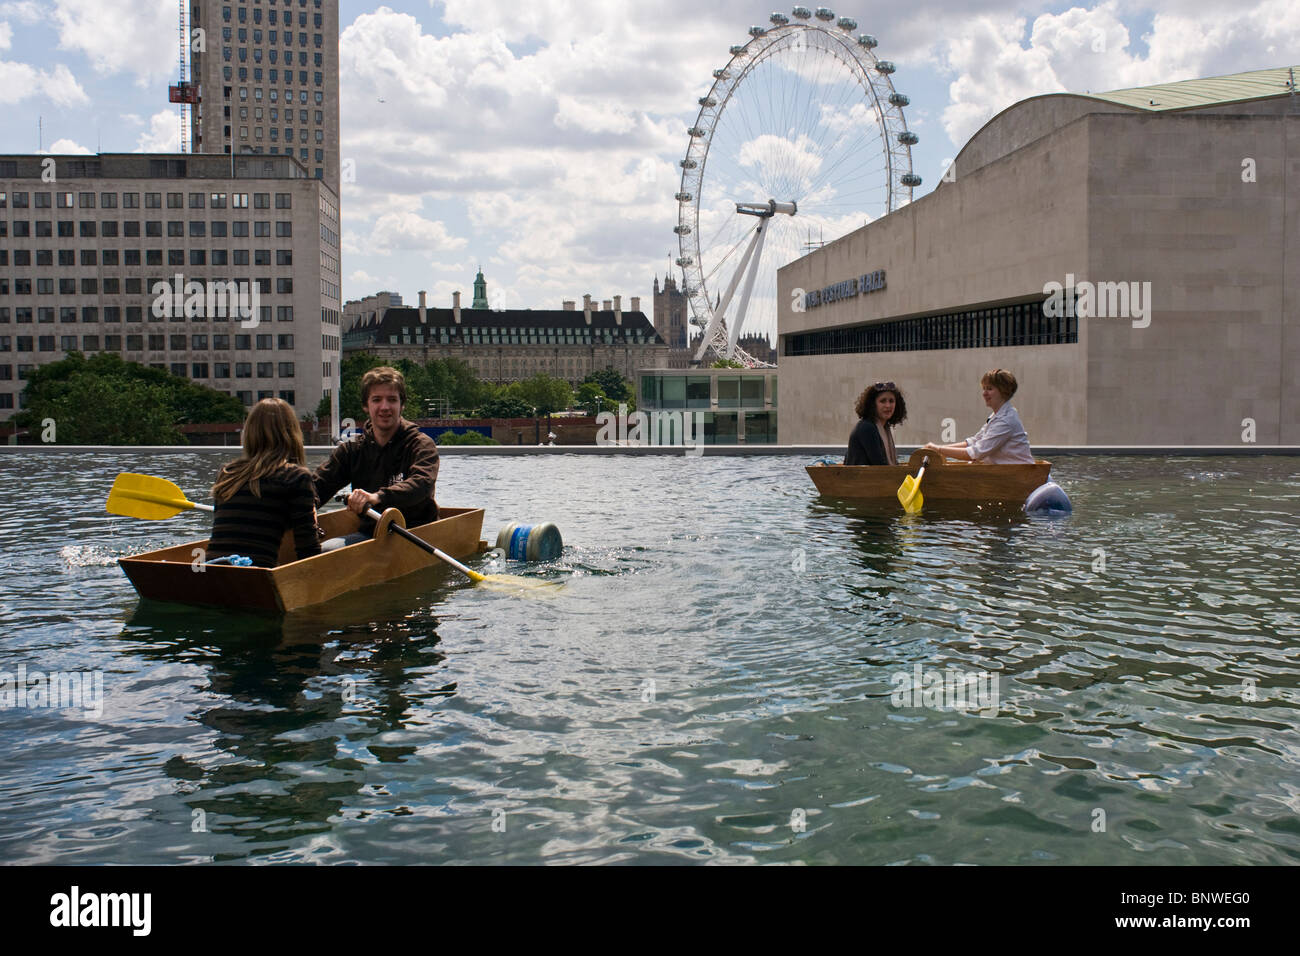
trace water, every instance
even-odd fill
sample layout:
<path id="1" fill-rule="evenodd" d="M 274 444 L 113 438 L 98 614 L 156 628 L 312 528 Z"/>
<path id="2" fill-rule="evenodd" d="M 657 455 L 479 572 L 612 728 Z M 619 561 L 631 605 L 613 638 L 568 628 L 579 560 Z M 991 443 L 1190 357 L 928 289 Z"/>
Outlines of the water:
<path id="1" fill-rule="evenodd" d="M 502 567 L 567 582 L 547 599 L 484 592 L 440 567 L 282 620 L 139 601 L 114 558 L 204 536 L 203 518 L 190 513 L 157 524 L 107 516 L 102 506 L 117 471 L 165 475 L 200 500 L 224 454 L 154 455 L 126 451 L 91 455 L 25 452 L 0 457 L 6 570 L 0 590 L 1 670 L 103 671 L 103 716 L 31 707 L 0 709 L 0 859 L 21 862 L 673 862 L 1201 864 L 1291 863 L 1300 858 L 1300 696 L 1297 692 L 1300 598 L 1294 589 L 1300 488 L 1298 459 L 1061 459 L 1054 472 L 1077 506 L 1073 517 L 1051 520 L 930 508 L 914 519 L 817 497 L 799 458 L 444 457 L 439 501 L 486 507 L 485 538 L 510 520 L 556 521 L 568 542 L 563 560 L 538 568 Z M 890 695 L 915 667 L 996 677 L 996 714 L 894 705 Z"/>

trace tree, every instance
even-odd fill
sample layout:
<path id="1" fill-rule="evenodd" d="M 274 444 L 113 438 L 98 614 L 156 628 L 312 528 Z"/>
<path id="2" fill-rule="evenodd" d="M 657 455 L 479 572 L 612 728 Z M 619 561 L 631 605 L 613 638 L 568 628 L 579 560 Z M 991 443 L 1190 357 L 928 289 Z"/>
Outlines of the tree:
<path id="1" fill-rule="evenodd" d="M 609 399 L 599 385 L 594 382 L 583 382 L 578 389 L 575 405 L 593 416 L 602 410 L 617 410 L 614 406 L 618 403 L 611 403 Z"/>
<path id="2" fill-rule="evenodd" d="M 582 383 L 593 383 L 599 386 L 607 397 L 614 403 L 630 401 L 634 394 L 633 384 L 619 372 L 611 366 L 607 366 L 603 369 L 588 374 Z"/>
<path id="3" fill-rule="evenodd" d="M 65 359 L 34 369 L 25 391 L 26 410 L 15 416 L 15 423 L 36 433 L 46 419 L 53 419 L 58 444 L 184 444 L 176 424 L 241 423 L 246 412 L 241 402 L 228 395 L 160 369 L 148 368 L 105 352 L 88 358 L 73 350 Z"/>
<path id="4" fill-rule="evenodd" d="M 514 384 L 517 388 L 515 393 L 527 403 L 535 408 L 538 415 L 546 415 L 569 408 L 573 403 L 573 390 L 567 381 L 549 376 L 544 373 L 539 373 L 527 379 Z"/>
<path id="5" fill-rule="evenodd" d="M 709 366 L 711 368 L 721 368 L 744 369 L 746 366 L 736 360 L 730 359 L 719 359 Z"/>
<path id="6" fill-rule="evenodd" d="M 478 409 L 477 417 L 486 418 L 513 418 L 532 417 L 534 407 L 517 396 L 509 394 L 504 388 L 501 393 L 485 401 Z"/>

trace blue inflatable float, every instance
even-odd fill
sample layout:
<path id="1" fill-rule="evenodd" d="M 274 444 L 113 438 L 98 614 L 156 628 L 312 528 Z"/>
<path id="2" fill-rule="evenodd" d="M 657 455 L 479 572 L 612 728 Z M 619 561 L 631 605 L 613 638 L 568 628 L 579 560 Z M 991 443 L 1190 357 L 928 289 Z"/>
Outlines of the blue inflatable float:
<path id="1" fill-rule="evenodd" d="M 1071 501 L 1065 491 L 1053 481 L 1049 481 L 1031 493 L 1024 506 L 1024 511 L 1029 514 L 1056 515 L 1070 514 L 1073 510 Z"/>

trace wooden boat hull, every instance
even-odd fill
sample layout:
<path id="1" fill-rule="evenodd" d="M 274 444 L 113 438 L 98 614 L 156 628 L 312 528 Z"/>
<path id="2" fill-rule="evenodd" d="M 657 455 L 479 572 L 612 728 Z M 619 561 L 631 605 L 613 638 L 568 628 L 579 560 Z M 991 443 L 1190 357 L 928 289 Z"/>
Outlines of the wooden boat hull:
<path id="1" fill-rule="evenodd" d="M 1032 464 L 995 465 L 964 462 L 950 462 L 938 467 L 928 467 L 922 481 L 921 492 L 926 501 L 953 501 L 999 503 L 1020 507 L 1034 490 L 1049 480 L 1051 462 L 1038 460 Z M 910 464 L 893 466 L 812 465 L 806 469 L 821 495 L 850 499 L 890 501 L 898 505 L 897 492 L 905 476 L 916 474 L 918 469 Z"/>
<path id="2" fill-rule="evenodd" d="M 440 563 L 438 559 L 395 534 L 382 533 L 387 523 L 381 523 L 381 533 L 374 539 L 295 562 L 292 535 L 287 533 L 281 547 L 281 564 L 274 569 L 198 564 L 199 558 L 209 542 L 200 540 L 122 559 L 118 562 L 140 595 L 149 599 L 274 612 L 287 612 L 317 604 L 362 587 L 384 583 Z M 441 508 L 439 520 L 409 530 L 422 539 L 459 560 L 487 549 L 481 537 L 484 509 Z M 319 524 L 329 538 L 356 531 L 360 519 L 351 511 L 343 510 L 320 515 Z"/>

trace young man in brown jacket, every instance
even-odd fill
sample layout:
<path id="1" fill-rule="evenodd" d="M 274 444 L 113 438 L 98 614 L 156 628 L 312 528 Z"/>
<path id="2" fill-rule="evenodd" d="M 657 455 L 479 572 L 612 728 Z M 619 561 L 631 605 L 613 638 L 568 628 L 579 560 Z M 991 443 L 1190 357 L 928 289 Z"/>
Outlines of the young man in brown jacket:
<path id="1" fill-rule="evenodd" d="M 439 468 L 439 453 L 434 441 L 401 415 L 407 392 L 402 374 L 392 367 L 380 367 L 366 371 L 361 380 L 362 401 L 369 420 L 362 434 L 337 445 L 329 460 L 314 472 L 313 484 L 318 507 L 345 485 L 352 484 L 346 506 L 361 516 L 360 530 L 344 539 L 333 539 L 322 546 L 327 550 L 370 538 L 375 523 L 365 515 L 369 508 L 382 512 L 392 506 L 401 511 L 409 528 L 437 520 L 438 510 L 435 498 L 435 486 Z"/>

